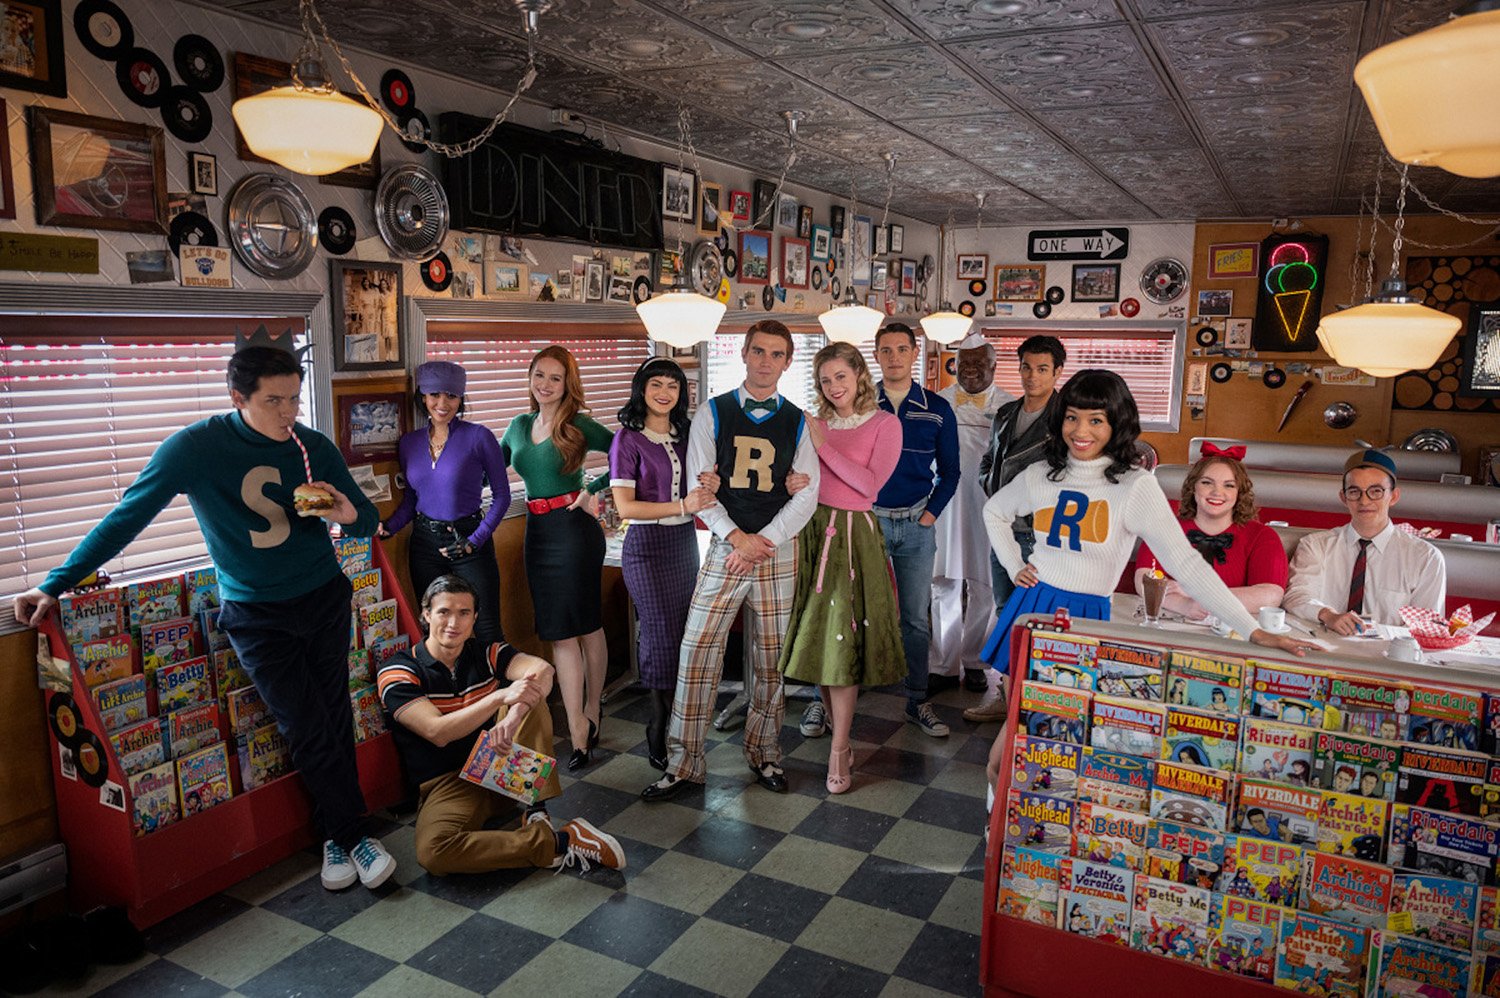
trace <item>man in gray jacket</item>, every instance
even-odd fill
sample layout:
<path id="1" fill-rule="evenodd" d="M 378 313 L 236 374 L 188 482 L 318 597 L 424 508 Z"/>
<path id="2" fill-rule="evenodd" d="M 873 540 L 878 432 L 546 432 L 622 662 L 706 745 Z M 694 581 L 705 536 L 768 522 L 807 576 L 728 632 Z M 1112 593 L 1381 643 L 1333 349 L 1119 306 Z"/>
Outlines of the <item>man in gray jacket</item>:
<path id="1" fill-rule="evenodd" d="M 1060 340 L 1053 336 L 1035 335 L 1025 340 L 1017 349 L 1023 396 L 1002 406 L 993 417 L 988 448 L 980 463 L 981 485 L 986 496 L 992 496 L 1029 465 L 1043 459 L 1043 447 L 1060 398 L 1055 390 L 1066 360 L 1066 351 Z M 1005 715 L 1005 688 L 1002 684 L 997 698 L 964 712 L 965 719 L 976 722 L 998 721 Z M 1003 607 L 1016 587 L 991 552 L 990 560 L 994 599 L 997 609 Z M 1014 520 L 1013 531 L 1024 558 L 1029 560 L 1035 542 L 1030 516 Z"/>

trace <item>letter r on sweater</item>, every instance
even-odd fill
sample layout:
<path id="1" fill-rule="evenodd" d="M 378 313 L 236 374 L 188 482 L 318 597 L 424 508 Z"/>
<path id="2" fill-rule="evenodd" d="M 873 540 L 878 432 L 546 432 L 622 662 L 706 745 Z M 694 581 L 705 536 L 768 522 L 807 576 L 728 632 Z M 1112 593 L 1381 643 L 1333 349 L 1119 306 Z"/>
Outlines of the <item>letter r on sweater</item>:
<path id="1" fill-rule="evenodd" d="M 735 451 L 734 466 L 729 481 L 730 487 L 738 489 L 751 489 L 750 473 L 754 472 L 756 479 L 754 490 L 767 493 L 773 488 L 772 475 L 776 449 L 764 438 L 735 435 L 732 440 Z"/>
<path id="2" fill-rule="evenodd" d="M 1059 548 L 1064 546 L 1062 535 L 1067 530 L 1067 549 L 1080 552 L 1082 541 L 1101 542 L 1108 536 L 1109 520 L 1108 502 L 1104 500 L 1091 501 L 1085 493 L 1069 490 L 1061 490 L 1054 508 L 1035 511 L 1034 526 L 1038 532 L 1047 532 L 1047 546 Z"/>

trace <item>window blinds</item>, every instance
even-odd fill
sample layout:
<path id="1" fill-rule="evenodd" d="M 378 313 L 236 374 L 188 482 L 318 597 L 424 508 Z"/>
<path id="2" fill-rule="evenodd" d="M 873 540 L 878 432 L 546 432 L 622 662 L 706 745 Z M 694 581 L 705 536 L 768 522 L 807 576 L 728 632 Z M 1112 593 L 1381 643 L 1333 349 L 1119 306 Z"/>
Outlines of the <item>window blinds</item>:
<path id="1" fill-rule="evenodd" d="M 1175 357 L 1175 333 L 1171 330 L 1154 330 L 1135 332 L 1041 328 L 1021 331 L 1006 330 L 1001 336 L 990 331 L 991 342 L 995 344 L 998 359 L 995 382 L 1000 388 L 1018 398 L 1022 393 L 1015 351 L 1026 338 L 1037 333 L 1056 336 L 1067 350 L 1067 362 L 1057 387 L 1061 389 L 1067 378 L 1083 369 L 1102 368 L 1117 372 L 1130 388 L 1138 407 L 1142 424 L 1170 424 L 1174 413 L 1174 388 L 1179 377 Z"/>

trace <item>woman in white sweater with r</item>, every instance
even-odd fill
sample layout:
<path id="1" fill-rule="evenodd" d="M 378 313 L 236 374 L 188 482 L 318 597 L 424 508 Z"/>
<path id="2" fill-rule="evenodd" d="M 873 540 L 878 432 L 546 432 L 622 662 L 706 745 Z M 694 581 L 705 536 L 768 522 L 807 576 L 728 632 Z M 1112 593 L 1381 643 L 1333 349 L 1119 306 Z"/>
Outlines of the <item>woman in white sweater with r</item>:
<path id="1" fill-rule="evenodd" d="M 1189 543 L 1152 475 L 1137 467 L 1138 410 L 1125 382 L 1114 372 L 1096 369 L 1079 371 L 1065 384 L 1045 448 L 1045 461 L 1031 465 L 987 501 L 983 511 L 986 529 L 999 561 L 1018 587 L 1002 609 L 981 657 L 1003 674 L 1010 668 L 1010 627 L 1019 616 L 1066 608 L 1072 617 L 1109 620 L 1111 594 L 1134 551 L 1137 537 L 1143 537 L 1181 588 L 1235 631 L 1258 644 L 1302 655 L 1318 645 L 1259 629 L 1256 621 Z M 1032 513 L 1037 542 L 1030 562 L 1024 562 L 1010 527 L 1013 519 Z M 989 757 L 988 774 L 992 793 L 1001 762 L 1002 740 L 997 738 Z"/>

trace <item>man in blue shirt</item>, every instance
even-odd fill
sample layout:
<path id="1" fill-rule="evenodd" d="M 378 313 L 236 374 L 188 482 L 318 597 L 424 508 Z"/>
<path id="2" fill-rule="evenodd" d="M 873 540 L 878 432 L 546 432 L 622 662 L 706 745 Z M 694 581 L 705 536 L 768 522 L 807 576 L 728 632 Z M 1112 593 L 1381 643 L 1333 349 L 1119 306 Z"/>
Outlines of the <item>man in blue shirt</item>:
<path id="1" fill-rule="evenodd" d="M 903 426 L 903 451 L 896 469 L 878 495 L 874 506 L 895 575 L 906 666 L 907 719 L 933 737 L 945 737 L 951 732 L 927 703 L 930 635 L 929 604 L 936 550 L 936 534 L 932 526 L 956 493 L 960 472 L 960 455 L 956 417 L 949 402 L 912 381 L 912 369 L 919 355 L 914 331 L 905 323 L 889 322 L 876 335 L 875 357 L 883 375 L 877 389 L 880 408 L 897 415 Z M 801 726 L 804 736 L 821 736 L 826 724 L 823 704 L 816 699 L 805 711 Z"/>

